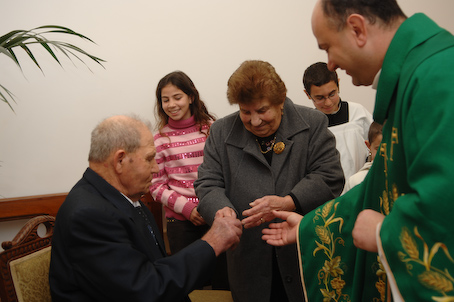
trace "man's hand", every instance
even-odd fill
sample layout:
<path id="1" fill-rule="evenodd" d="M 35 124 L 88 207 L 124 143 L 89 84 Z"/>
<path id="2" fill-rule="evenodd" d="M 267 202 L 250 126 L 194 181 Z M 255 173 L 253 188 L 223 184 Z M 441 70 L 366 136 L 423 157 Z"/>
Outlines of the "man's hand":
<path id="1" fill-rule="evenodd" d="M 263 229 L 262 232 L 263 234 L 262 239 L 271 245 L 276 246 L 282 246 L 294 243 L 296 242 L 297 229 L 301 220 L 304 217 L 301 215 L 293 212 L 281 211 L 273 211 L 272 213 L 275 217 L 280 218 L 287 221 L 279 223 L 271 223 L 268 228 Z"/>
<path id="2" fill-rule="evenodd" d="M 240 220 L 236 218 L 236 215 L 234 211 L 230 212 L 227 207 L 218 211 L 215 216 L 213 223 L 210 230 L 201 238 L 211 245 L 215 252 L 217 257 L 223 252 L 224 252 L 230 248 L 234 249 L 239 243 L 242 232 L 242 225 Z"/>
<path id="3" fill-rule="evenodd" d="M 250 228 L 258 226 L 265 222 L 271 221 L 275 217 L 272 213 L 273 210 L 278 210 L 291 211 L 295 209 L 295 206 L 293 200 L 290 196 L 281 197 L 273 195 L 270 195 L 257 199 L 249 204 L 251 208 L 242 212 L 243 216 L 249 216 L 241 221 L 245 228 Z"/>
<path id="4" fill-rule="evenodd" d="M 384 215 L 378 212 L 373 210 L 368 209 L 360 212 L 357 218 L 352 232 L 353 242 L 355 246 L 361 249 L 371 252 L 378 252 L 376 233 L 377 225 L 382 222 L 385 217 Z"/>

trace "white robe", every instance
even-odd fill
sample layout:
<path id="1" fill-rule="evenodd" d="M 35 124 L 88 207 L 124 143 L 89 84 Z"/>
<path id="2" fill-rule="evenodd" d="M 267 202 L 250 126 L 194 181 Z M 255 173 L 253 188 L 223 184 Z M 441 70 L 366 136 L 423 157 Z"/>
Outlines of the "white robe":
<path id="1" fill-rule="evenodd" d="M 336 138 L 336 147 L 340 154 L 341 163 L 344 173 L 345 180 L 347 180 L 362 168 L 366 161 L 369 151 L 365 143 L 368 138 L 369 127 L 373 120 L 372 115 L 367 111 L 365 107 L 357 103 L 352 102 L 348 102 L 349 110 L 349 121 L 346 123 L 329 127 L 329 128 Z"/>
<path id="2" fill-rule="evenodd" d="M 371 166 L 372 166 L 372 162 L 366 162 L 360 170 L 349 178 L 346 182 L 343 191 L 341 195 L 345 194 L 348 191 L 354 187 L 362 182 L 365 178 L 369 171 Z"/>

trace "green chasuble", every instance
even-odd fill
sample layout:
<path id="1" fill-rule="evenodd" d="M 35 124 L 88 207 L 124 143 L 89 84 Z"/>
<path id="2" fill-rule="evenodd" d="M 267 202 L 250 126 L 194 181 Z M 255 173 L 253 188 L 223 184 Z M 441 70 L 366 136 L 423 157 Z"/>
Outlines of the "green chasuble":
<path id="1" fill-rule="evenodd" d="M 415 14 L 401 25 L 391 43 L 384 60 L 377 90 L 374 118 L 377 122 L 384 124 L 382 142 L 371 169 L 364 182 L 340 197 L 330 201 L 305 216 L 299 225 L 298 242 L 303 283 L 307 301 L 350 301 L 354 302 L 379 301 L 430 301 L 445 302 L 454 301 L 454 81 L 454 37 L 423 14 Z M 355 248 L 351 234 L 357 215 L 364 209 L 373 209 L 386 215 L 379 231 L 379 247 L 382 256 Z"/>

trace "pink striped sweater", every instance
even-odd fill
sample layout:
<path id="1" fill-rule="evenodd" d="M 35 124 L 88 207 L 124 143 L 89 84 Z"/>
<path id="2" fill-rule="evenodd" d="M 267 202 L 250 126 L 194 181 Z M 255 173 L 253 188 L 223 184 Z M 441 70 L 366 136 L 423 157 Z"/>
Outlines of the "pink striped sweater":
<path id="1" fill-rule="evenodd" d="M 203 150 L 207 136 L 208 126 L 204 126 L 201 130 L 205 133 L 200 133 L 198 125 L 196 126 L 193 115 L 188 119 L 180 121 L 176 121 L 169 119 L 169 123 L 162 129 L 161 133 L 157 132 L 154 136 L 155 144 L 157 150 L 156 159 L 159 168 L 159 172 L 153 175 L 152 185 L 150 188 L 150 192 L 155 201 L 161 202 L 164 206 L 166 217 L 181 220 L 188 220 L 192 211 L 198 204 L 198 199 L 195 194 L 193 183 L 197 178 L 197 170 L 203 159 Z"/>

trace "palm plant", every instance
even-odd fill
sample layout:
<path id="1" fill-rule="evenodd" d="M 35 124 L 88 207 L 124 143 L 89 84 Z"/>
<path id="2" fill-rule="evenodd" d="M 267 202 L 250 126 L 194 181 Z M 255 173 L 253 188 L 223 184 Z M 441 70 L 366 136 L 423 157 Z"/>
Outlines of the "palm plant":
<path id="1" fill-rule="evenodd" d="M 102 62 L 106 62 L 105 61 L 88 53 L 82 49 L 72 44 L 65 42 L 47 39 L 45 35 L 56 33 L 59 34 L 66 34 L 78 37 L 89 42 L 94 43 L 92 40 L 87 37 L 68 28 L 54 25 L 47 25 L 28 30 L 14 30 L 0 37 L 0 53 L 4 54 L 13 60 L 22 71 L 22 68 L 14 51 L 15 48 L 23 49 L 30 58 L 41 71 L 43 70 L 29 47 L 30 45 L 39 44 L 61 65 L 60 61 L 56 54 L 55 50 L 59 51 L 63 54 L 70 60 L 77 59 L 86 65 L 86 63 L 80 57 L 80 56 L 89 58 L 102 66 Z M 0 84 L 0 101 L 4 102 L 14 111 L 10 101 L 15 101 L 15 97 L 13 93 L 4 86 Z"/>

